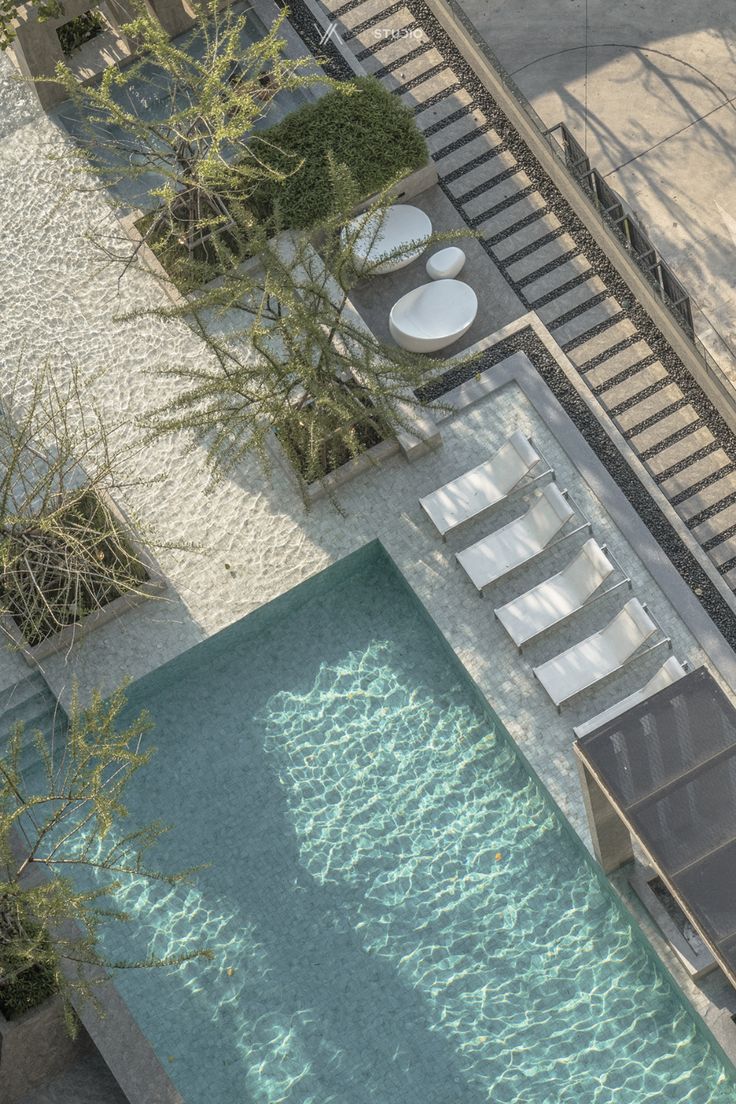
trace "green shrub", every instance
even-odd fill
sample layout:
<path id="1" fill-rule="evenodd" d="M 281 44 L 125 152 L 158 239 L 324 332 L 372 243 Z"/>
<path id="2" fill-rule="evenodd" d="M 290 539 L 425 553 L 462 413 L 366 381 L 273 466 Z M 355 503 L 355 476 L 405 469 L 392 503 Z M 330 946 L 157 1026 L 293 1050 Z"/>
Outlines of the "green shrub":
<path id="1" fill-rule="evenodd" d="M 13 972 L 14 968 L 22 970 L 10 981 L 5 981 L 0 973 L 0 1010 L 6 1019 L 11 1020 L 42 1004 L 57 991 L 55 975 L 52 963 L 54 956 L 48 937 L 44 934 L 41 938 L 40 945 L 36 952 L 40 960 L 29 966 L 21 954 L 14 959 L 12 942 L 6 943 L 5 964 Z M 39 929 L 32 926 L 28 930 L 29 937 L 34 938 L 39 934 Z"/>
<path id="2" fill-rule="evenodd" d="M 398 176 L 418 169 L 428 161 L 426 142 L 415 124 L 411 110 L 373 78 L 358 78 L 352 83 L 356 91 L 350 96 L 335 90 L 294 112 L 273 127 L 254 136 L 272 143 L 275 149 L 268 150 L 263 141 L 256 141 L 259 155 L 281 170 L 291 171 L 304 159 L 304 165 L 284 182 L 262 184 L 256 193 L 255 208 L 260 218 L 269 218 L 277 202 L 283 224 L 291 228 L 309 228 L 329 213 L 332 198 L 327 161 L 330 150 L 338 163 L 347 165 L 364 198 L 374 193 Z"/>

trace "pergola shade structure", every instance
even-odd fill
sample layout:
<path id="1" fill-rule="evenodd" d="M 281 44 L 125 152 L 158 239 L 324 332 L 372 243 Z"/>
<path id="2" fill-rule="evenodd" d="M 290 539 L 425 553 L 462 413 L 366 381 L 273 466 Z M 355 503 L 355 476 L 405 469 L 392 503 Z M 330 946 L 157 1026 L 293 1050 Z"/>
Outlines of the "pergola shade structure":
<path id="1" fill-rule="evenodd" d="M 608 872 L 632 857 L 632 835 L 649 856 L 655 869 L 711 950 L 732 984 L 736 986 L 736 710 L 705 667 L 701 667 L 575 742 L 591 829 L 597 856 Z"/>

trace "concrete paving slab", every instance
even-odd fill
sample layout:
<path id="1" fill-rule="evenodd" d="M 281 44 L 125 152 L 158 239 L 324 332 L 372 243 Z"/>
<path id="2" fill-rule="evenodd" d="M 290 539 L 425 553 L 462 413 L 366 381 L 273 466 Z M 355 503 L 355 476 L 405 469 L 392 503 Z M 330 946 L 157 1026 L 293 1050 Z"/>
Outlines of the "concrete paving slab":
<path id="1" fill-rule="evenodd" d="M 444 177 L 457 171 L 478 157 L 486 155 L 495 150 L 501 145 L 501 139 L 493 129 L 472 139 L 443 157 L 434 157 L 439 174 Z M 501 150 L 493 155 L 491 162 L 485 166 L 487 173 L 499 172 L 513 165 L 514 159 L 507 151 Z M 457 138 L 475 129 L 477 123 L 470 117 L 465 117 L 470 119 L 470 124 L 460 128 Z M 453 137 L 447 139 L 444 129 L 441 133 L 444 144 L 438 148 L 444 148 L 453 141 Z M 457 181 L 457 187 L 461 189 L 466 177 L 464 176 Z"/>
<path id="2" fill-rule="evenodd" d="M 582 308 L 584 304 L 597 295 L 605 293 L 607 289 L 598 276 L 593 276 L 540 307 L 537 312 L 544 322 L 550 327 L 555 320 L 571 310 L 578 308 Z"/>
<path id="3" fill-rule="evenodd" d="M 694 455 L 703 448 L 712 444 L 715 440 L 713 435 L 707 427 L 699 427 L 685 438 L 667 447 L 655 456 L 647 459 L 646 466 L 655 477 L 668 469 L 686 461 L 688 457 Z"/>
<path id="4" fill-rule="evenodd" d="M 516 281 L 525 279 L 537 272 L 550 262 L 575 249 L 575 243 L 568 233 L 563 233 L 544 246 L 524 257 L 512 262 L 507 266 L 507 270 L 512 279 Z"/>
<path id="5" fill-rule="evenodd" d="M 662 490 L 670 499 L 696 485 L 702 480 L 721 469 L 729 463 L 729 457 L 723 449 L 717 449 L 712 452 L 684 468 L 684 469 L 661 483 Z"/>
<path id="6" fill-rule="evenodd" d="M 509 235 L 493 246 L 493 253 L 500 261 L 504 261 L 518 251 L 531 246 L 536 242 L 551 233 L 558 233 L 561 229 L 561 223 L 555 214 L 549 213 L 525 226 L 519 230 Z"/>
<path id="7" fill-rule="evenodd" d="M 643 453 L 654 447 L 698 419 L 697 413 L 690 405 L 662 419 L 652 426 L 631 437 L 631 444 L 638 452 Z"/>
<path id="8" fill-rule="evenodd" d="M 729 472 L 682 502 L 679 508 L 680 513 L 687 520 L 691 519 L 728 496 L 736 493 L 736 476 L 731 472 Z"/>
<path id="9" fill-rule="evenodd" d="M 524 285 L 523 291 L 526 298 L 533 306 L 537 299 L 542 299 L 551 292 L 580 275 L 592 272 L 591 264 L 583 256 L 577 255 L 570 258 L 562 265 Z"/>
<path id="10" fill-rule="evenodd" d="M 615 419 L 622 431 L 627 434 L 635 429 L 635 427 L 682 398 L 682 393 L 675 383 L 670 383 L 645 399 L 638 402 L 619 415 Z"/>
<path id="11" fill-rule="evenodd" d="M 602 387 L 609 380 L 635 366 L 652 353 L 648 344 L 643 340 L 639 340 L 611 356 L 598 366 L 589 370 L 585 375 L 586 382 L 595 390 Z"/>
<path id="12" fill-rule="evenodd" d="M 607 389 L 598 395 L 607 409 L 611 410 L 616 408 L 621 404 L 633 398 L 641 392 L 667 378 L 666 371 L 661 362 L 657 361 L 628 376 L 626 380 Z"/>
<path id="13" fill-rule="evenodd" d="M 623 319 L 601 333 L 595 335 L 577 347 L 569 353 L 571 359 L 576 366 L 580 366 L 584 369 L 584 365 L 592 359 L 618 343 L 636 335 L 636 329 L 628 319 Z"/>
<path id="14" fill-rule="evenodd" d="M 531 184 L 526 172 L 520 171 L 509 177 L 495 184 L 491 183 L 494 174 L 491 170 L 487 175 L 490 186 L 479 195 L 466 201 L 461 200 L 463 209 L 467 216 L 474 219 L 480 217 L 493 208 L 516 195 Z"/>
<path id="15" fill-rule="evenodd" d="M 482 221 L 478 227 L 483 236 L 492 240 L 498 235 L 504 234 L 526 219 L 546 210 L 546 204 L 538 194 L 532 194 L 525 197 L 518 203 Z"/>

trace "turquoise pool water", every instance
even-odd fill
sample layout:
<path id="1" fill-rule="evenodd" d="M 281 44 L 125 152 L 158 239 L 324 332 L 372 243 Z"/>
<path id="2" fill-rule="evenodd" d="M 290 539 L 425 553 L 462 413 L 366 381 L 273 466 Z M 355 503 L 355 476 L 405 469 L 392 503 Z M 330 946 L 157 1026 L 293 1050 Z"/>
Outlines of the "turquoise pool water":
<path id="1" fill-rule="evenodd" d="M 563 820 L 386 556 L 372 545 L 132 686 L 131 710 L 146 705 L 155 719 L 158 754 L 129 800 L 135 817 L 159 816 L 177 826 L 160 847 L 160 862 L 173 869 L 209 861 L 193 886 L 173 891 L 135 884 L 124 899 L 135 921 L 107 932 L 106 951 L 134 958 L 204 945 L 214 949 L 215 960 L 173 971 L 120 973 L 117 986 L 188 1104 L 723 1104 L 736 1098 L 732 1075 Z"/>

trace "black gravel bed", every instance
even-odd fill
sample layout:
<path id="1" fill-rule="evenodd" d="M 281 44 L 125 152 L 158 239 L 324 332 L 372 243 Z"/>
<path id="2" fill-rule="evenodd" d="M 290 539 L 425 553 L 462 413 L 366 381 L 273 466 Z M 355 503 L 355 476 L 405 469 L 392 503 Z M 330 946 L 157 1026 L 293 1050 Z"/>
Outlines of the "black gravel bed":
<path id="1" fill-rule="evenodd" d="M 578 429 L 592 450 L 620 488 L 679 574 L 689 586 L 731 647 L 736 648 L 736 616 L 709 577 L 673 528 L 590 409 L 577 393 L 533 330 L 529 326 L 487 350 L 473 361 L 449 370 L 416 392 L 418 398 L 428 403 L 437 399 L 518 351 L 525 352 L 544 381 Z"/>

